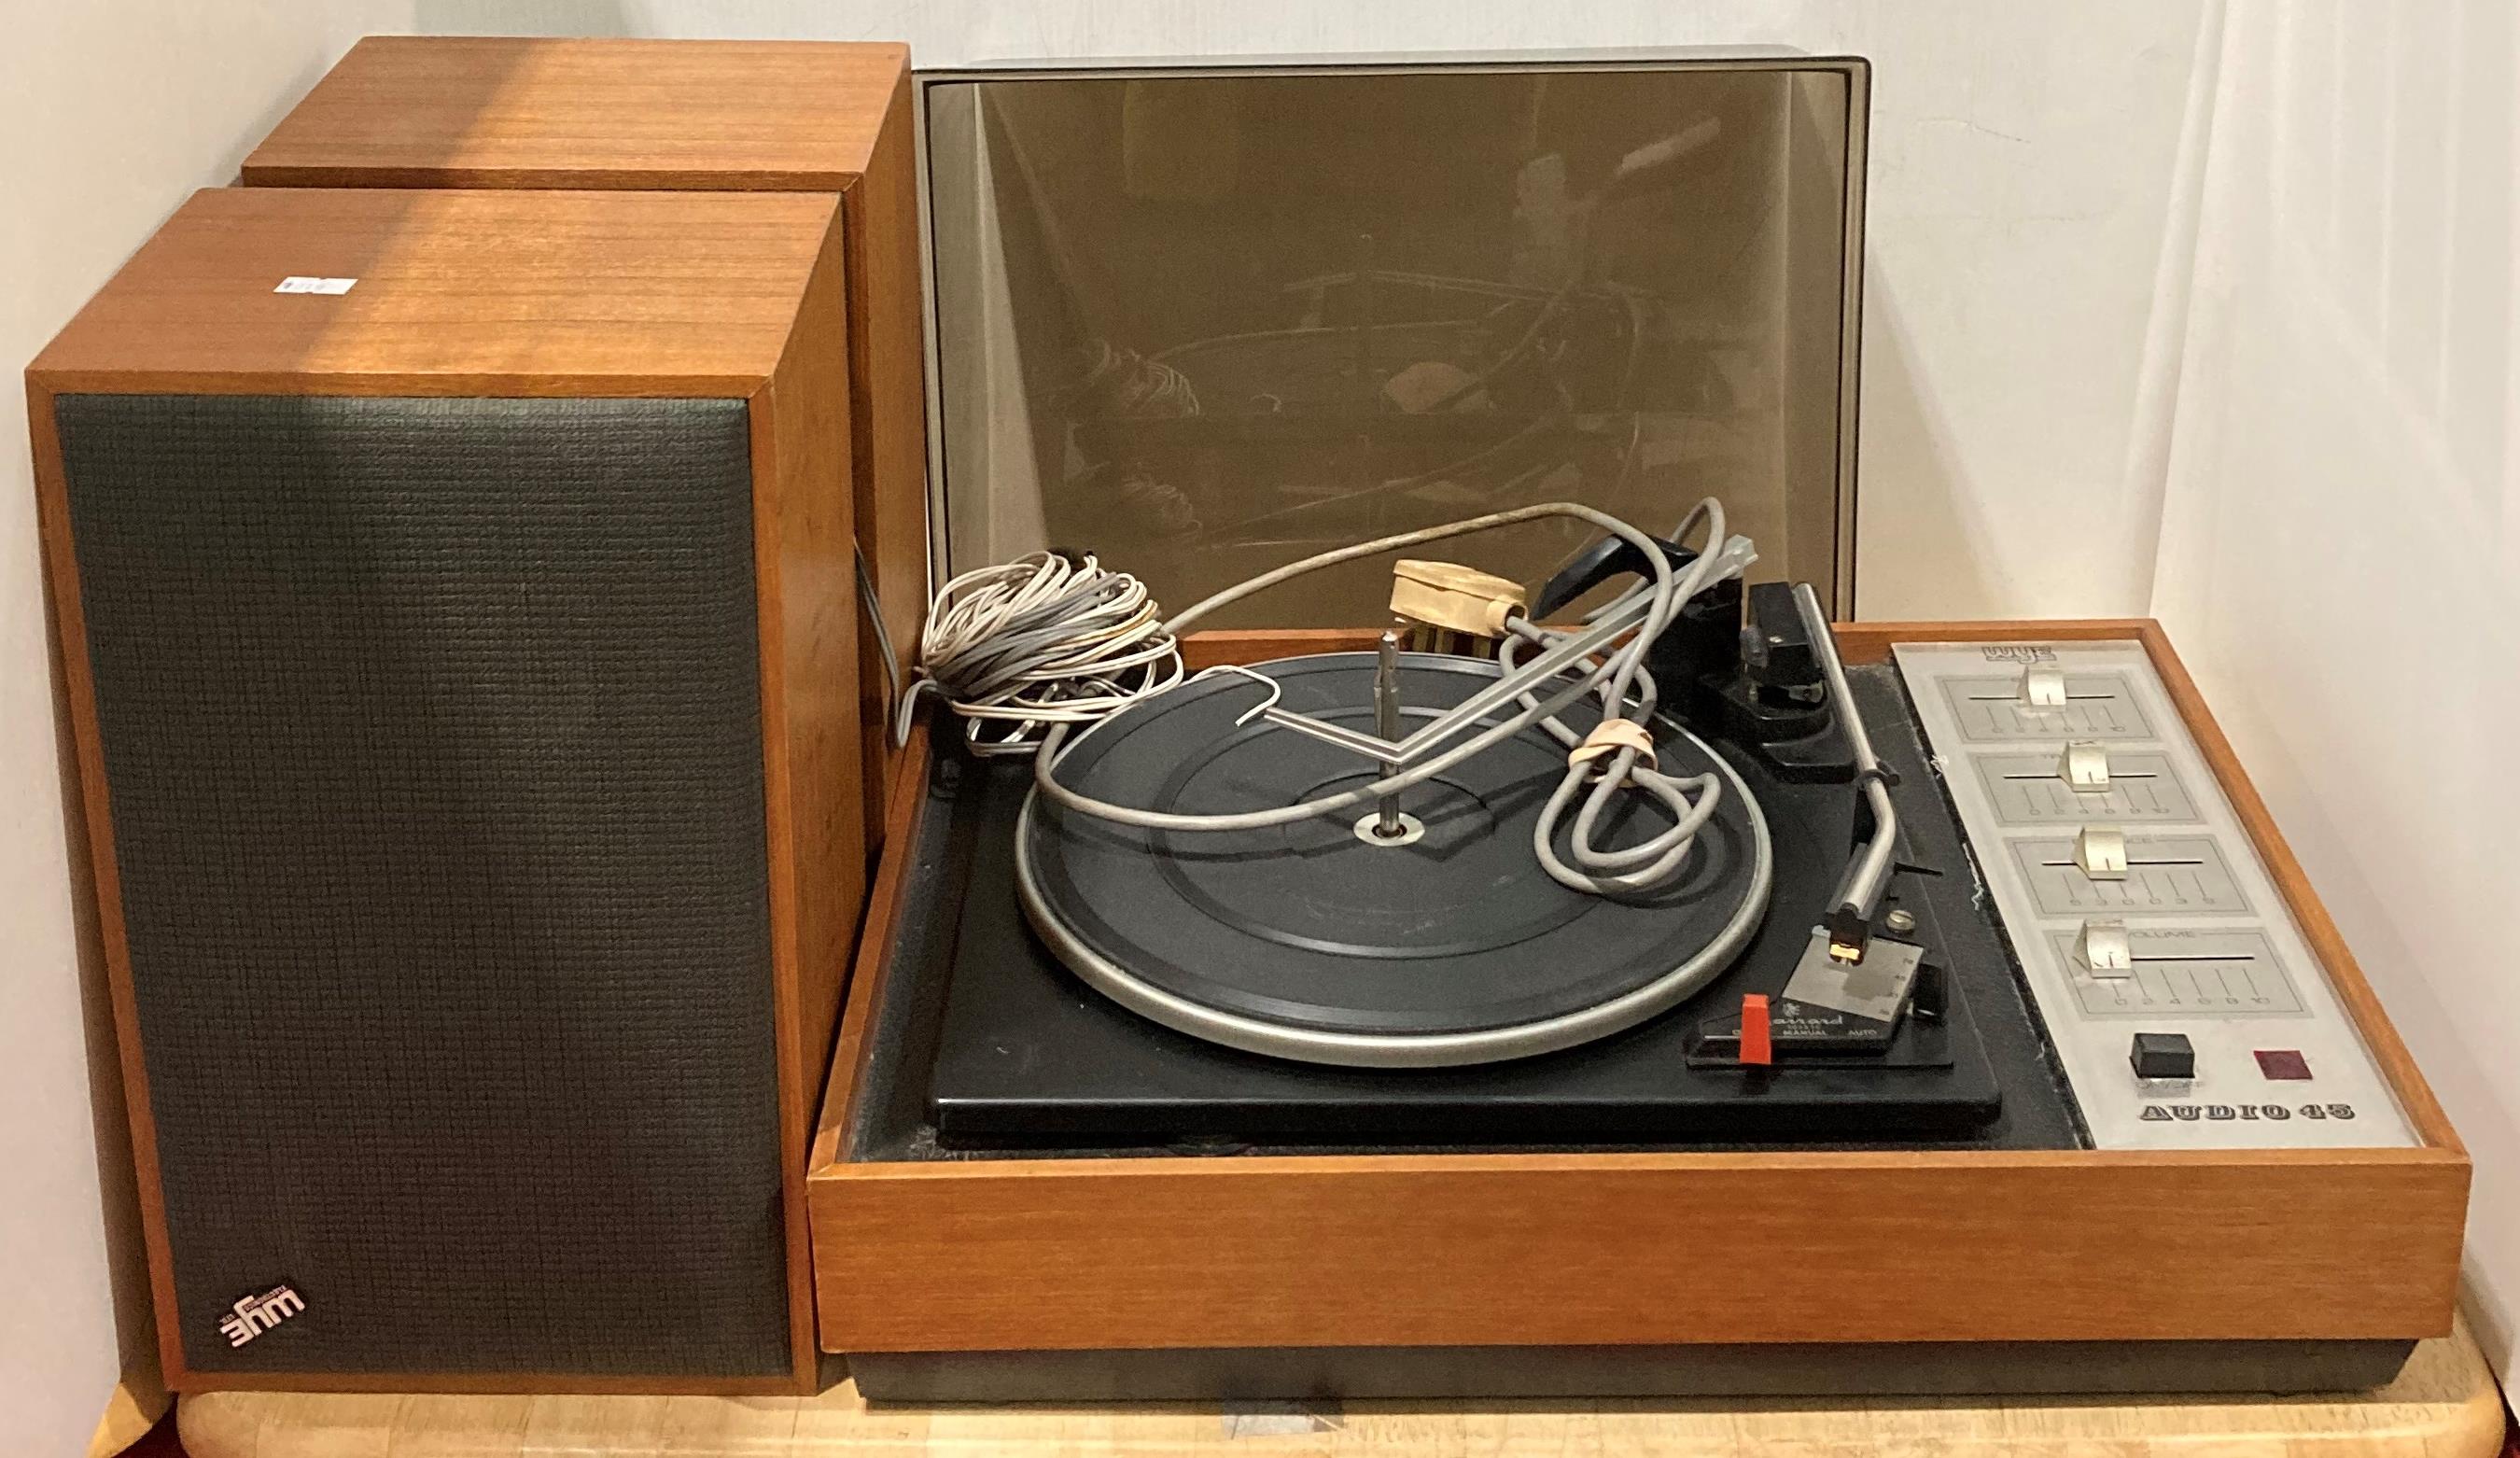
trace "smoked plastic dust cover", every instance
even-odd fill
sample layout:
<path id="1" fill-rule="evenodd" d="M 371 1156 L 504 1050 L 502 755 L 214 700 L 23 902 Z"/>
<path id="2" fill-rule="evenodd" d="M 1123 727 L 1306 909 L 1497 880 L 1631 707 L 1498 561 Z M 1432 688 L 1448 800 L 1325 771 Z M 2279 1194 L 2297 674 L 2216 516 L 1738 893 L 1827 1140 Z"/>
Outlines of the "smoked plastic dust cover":
<path id="1" fill-rule="evenodd" d="M 1329 547 L 1532 502 L 1579 500 L 1665 533 L 1699 497 L 1716 494 L 1762 553 L 1755 577 L 1810 579 L 1837 604 L 1851 599 L 1855 384 L 1867 73 L 1861 60 L 1708 52 L 1647 59 L 1590 57 L 1027 68 L 923 73 L 919 80 L 930 288 L 931 485 L 941 570 L 948 574 L 1048 546 L 1093 551 L 1147 579 L 1167 608 Z M 1209 626 L 1346 626 L 1386 615 L 1388 561 L 1360 561 L 1216 614 Z M 1478 537 L 1442 554 L 1527 583 L 1537 580 L 1592 533 L 1553 520 Z"/>

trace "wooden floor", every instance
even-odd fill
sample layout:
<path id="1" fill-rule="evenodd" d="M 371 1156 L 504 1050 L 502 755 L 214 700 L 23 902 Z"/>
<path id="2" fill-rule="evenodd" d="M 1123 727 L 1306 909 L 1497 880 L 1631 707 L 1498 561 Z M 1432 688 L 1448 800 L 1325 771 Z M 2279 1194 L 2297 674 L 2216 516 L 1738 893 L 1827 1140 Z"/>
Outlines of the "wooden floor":
<path id="1" fill-rule="evenodd" d="M 185 1399 L 180 1414 L 190 1458 L 554 1458 L 558 1455 L 656 1454 L 815 1458 L 875 1454 L 1034 1455 L 1398 1455 L 1402 1458 L 1666 1455 L 1852 1455 L 1883 1452 L 2139 1458 L 2216 1454 L 2490 1458 L 2504 1448 L 2506 1419 L 2498 1388 L 2465 1331 L 2421 1346 L 2396 1383 L 2370 1393 L 2288 1397 L 1872 1401 L 1720 1401 L 1311 1406 L 1290 1405 L 1231 1411 L 1172 1406 L 1102 1409 L 868 1407 L 846 1384 L 814 1399 L 370 1396 L 218 1393 Z"/>

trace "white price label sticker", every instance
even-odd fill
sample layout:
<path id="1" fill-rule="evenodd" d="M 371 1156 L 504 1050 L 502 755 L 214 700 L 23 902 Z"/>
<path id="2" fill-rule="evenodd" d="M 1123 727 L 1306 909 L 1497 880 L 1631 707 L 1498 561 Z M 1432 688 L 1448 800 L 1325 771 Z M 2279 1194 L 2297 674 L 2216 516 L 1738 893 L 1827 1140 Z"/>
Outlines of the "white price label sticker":
<path id="1" fill-rule="evenodd" d="M 355 278 L 290 276 L 282 280 L 272 291 L 276 294 L 294 294 L 338 296 L 346 294 L 359 281 Z"/>

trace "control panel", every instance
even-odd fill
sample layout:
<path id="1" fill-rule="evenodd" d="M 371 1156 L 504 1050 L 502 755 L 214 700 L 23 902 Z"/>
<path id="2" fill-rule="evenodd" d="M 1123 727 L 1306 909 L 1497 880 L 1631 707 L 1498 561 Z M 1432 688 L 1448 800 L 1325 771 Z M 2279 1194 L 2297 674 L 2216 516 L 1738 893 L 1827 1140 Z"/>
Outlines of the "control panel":
<path id="1" fill-rule="evenodd" d="M 2138 642 L 1901 644 L 1894 649 L 1929 744 L 2096 1146 L 2158 1149 L 2409 1146 L 2418 1141 Z"/>

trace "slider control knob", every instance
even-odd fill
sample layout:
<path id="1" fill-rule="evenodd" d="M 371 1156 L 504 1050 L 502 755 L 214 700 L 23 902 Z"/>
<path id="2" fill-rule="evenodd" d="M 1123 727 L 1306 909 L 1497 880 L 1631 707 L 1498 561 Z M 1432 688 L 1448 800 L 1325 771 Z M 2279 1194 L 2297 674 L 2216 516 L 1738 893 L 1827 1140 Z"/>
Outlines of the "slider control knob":
<path id="1" fill-rule="evenodd" d="M 2066 784 L 2077 791 L 2103 791 L 2109 788 L 2111 773 L 2107 752 L 2103 746 L 2091 742 L 2075 742 L 2066 745 L 2059 759 L 2057 773 Z"/>
<path id="2" fill-rule="evenodd" d="M 2074 861 L 2087 878 L 2095 881 L 2118 881 L 2127 879 L 2129 863 L 2123 831 L 2112 827 L 2086 826 L 2078 834 L 2075 842 Z"/>
<path id="3" fill-rule="evenodd" d="M 2063 708 L 2068 702 L 2063 671 L 2058 667 L 2034 665 L 2024 668 L 2020 689 L 2020 699 L 2025 706 L 2036 708 Z"/>
<path id="4" fill-rule="evenodd" d="M 2111 920 L 2086 920 L 2078 939 L 2078 950 L 2087 968 L 2097 978 L 2114 980 L 2133 976 L 2132 957 L 2128 932 L 2124 922 Z"/>

